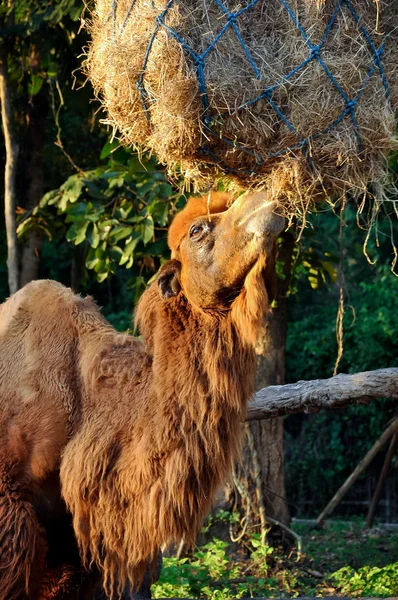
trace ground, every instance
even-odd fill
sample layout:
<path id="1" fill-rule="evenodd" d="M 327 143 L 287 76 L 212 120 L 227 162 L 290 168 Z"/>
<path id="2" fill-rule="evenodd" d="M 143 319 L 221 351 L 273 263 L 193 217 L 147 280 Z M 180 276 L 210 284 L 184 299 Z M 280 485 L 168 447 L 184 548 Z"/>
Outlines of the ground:
<path id="1" fill-rule="evenodd" d="M 238 544 L 215 538 L 197 547 L 193 553 L 180 559 L 173 557 L 165 559 L 161 579 L 154 587 L 153 594 L 155 598 L 175 597 L 186 598 L 202 597 L 212 600 L 225 600 L 229 598 L 256 597 L 291 597 L 308 596 L 393 597 L 398 595 L 398 532 L 387 531 L 381 527 L 366 529 L 362 521 L 350 522 L 337 521 L 320 530 L 304 524 L 293 524 L 294 531 L 301 536 L 302 543 L 301 554 L 297 548 L 297 543 L 289 549 L 274 548 L 261 542 L 259 534 L 248 535 Z"/>

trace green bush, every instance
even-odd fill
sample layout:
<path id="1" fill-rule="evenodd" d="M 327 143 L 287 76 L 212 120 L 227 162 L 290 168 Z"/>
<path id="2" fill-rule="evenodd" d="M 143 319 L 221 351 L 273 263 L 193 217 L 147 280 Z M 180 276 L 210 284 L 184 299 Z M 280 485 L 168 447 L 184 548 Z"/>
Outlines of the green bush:
<path id="1" fill-rule="evenodd" d="M 393 597 L 398 595 L 398 562 L 379 568 L 380 567 L 364 566 L 356 571 L 350 567 L 344 567 L 331 575 L 331 579 L 337 584 L 340 592 L 354 597 L 363 596 Z"/>

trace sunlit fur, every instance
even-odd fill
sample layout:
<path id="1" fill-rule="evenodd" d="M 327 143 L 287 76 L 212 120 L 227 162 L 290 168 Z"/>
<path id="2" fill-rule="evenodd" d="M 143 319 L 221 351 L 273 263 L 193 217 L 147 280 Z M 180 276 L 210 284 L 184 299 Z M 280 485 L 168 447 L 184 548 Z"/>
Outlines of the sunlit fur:
<path id="1" fill-rule="evenodd" d="M 183 291 L 165 300 L 156 281 L 142 294 L 135 320 L 143 339 L 117 333 L 103 318 L 91 299 L 82 299 L 59 284 L 45 281 L 34 282 L 0 308 L 0 401 L 2 429 L 14 432 L 0 439 L 0 456 L 10 456 L 10 462 L 0 462 L 1 484 L 17 491 L 0 491 L 0 590 L 11 590 L 0 598 L 17 598 L 22 589 L 34 590 L 34 564 L 44 557 L 42 532 L 35 519 L 29 494 L 46 494 L 43 482 L 60 468 L 62 494 L 73 517 L 74 531 L 86 566 L 96 563 L 103 572 L 107 591 L 120 590 L 126 581 L 137 587 L 142 579 L 148 560 L 154 560 L 160 547 L 183 539 L 192 544 L 218 485 L 225 479 L 239 453 L 240 428 L 253 387 L 255 364 L 253 346 L 268 303 L 264 277 L 267 256 L 261 252 L 231 306 L 204 310 L 189 301 Z M 184 217 L 194 208 L 192 203 L 172 228 L 170 244 L 175 253 L 192 219 Z M 21 550 L 11 555 L 11 574 L 5 572 L 1 551 L 10 547 Z M 231 198 L 220 196 L 220 211 Z M 163 270 L 175 268 L 172 260 Z M 202 202 L 202 210 L 207 211 L 207 202 Z"/>
<path id="2" fill-rule="evenodd" d="M 168 239 L 168 243 L 173 253 L 177 251 L 182 239 L 186 234 L 193 220 L 202 215 L 218 213 L 226 210 L 233 199 L 229 193 L 211 193 L 206 196 L 192 197 L 183 211 L 177 214 L 169 230 Z"/>

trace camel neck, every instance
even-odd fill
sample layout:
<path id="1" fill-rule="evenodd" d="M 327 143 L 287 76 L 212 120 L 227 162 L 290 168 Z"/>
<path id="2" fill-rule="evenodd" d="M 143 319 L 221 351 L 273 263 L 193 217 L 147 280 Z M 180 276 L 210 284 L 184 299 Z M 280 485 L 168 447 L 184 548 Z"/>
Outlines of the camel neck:
<path id="1" fill-rule="evenodd" d="M 193 419 L 197 419 L 210 409 L 220 414 L 227 412 L 244 415 L 246 405 L 253 391 L 255 360 L 253 348 L 242 340 L 232 320 L 230 311 L 221 313 L 208 313 L 191 307 L 183 296 L 164 306 L 157 322 L 157 331 L 154 337 L 153 369 L 155 377 L 157 392 L 160 401 L 166 397 L 166 408 L 170 406 L 170 402 L 191 413 Z"/>

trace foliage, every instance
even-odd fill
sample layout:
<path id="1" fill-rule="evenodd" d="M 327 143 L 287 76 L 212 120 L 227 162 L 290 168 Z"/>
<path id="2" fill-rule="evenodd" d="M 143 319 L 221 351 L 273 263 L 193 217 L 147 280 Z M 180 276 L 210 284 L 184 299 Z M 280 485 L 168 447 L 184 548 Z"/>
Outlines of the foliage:
<path id="1" fill-rule="evenodd" d="M 31 178 L 30 163 L 42 162 L 42 173 L 39 177 L 44 181 L 45 191 L 60 185 L 72 171 L 73 157 L 80 166 L 86 167 L 90 164 L 96 164 L 106 132 L 97 125 L 102 115 L 96 102 L 91 102 L 93 95 L 91 85 L 85 85 L 85 77 L 79 69 L 82 51 L 87 42 L 87 33 L 80 25 L 79 21 L 85 6 L 81 0 L 20 0 L 16 2 L 0 2 L 0 16 L 1 38 L 8 55 L 8 69 L 14 112 L 14 127 L 19 146 L 18 207 L 26 207 L 29 185 Z M 29 133 L 37 120 L 41 120 L 41 134 L 43 141 Z M 0 164 L 3 160 L 4 150 L 2 136 L 0 136 Z"/>
<path id="2" fill-rule="evenodd" d="M 38 0 L 19 0 L 14 7 L 11 3 L 7 3 L 2 4 L 2 13 L 8 14 L 13 8 L 15 21 L 15 31 L 21 35 L 27 36 L 39 31 L 44 22 L 52 25 L 57 25 L 67 17 L 77 22 L 82 12 L 82 3 L 75 0 L 60 0 L 56 3 L 46 2 L 45 3 Z"/>
<path id="3" fill-rule="evenodd" d="M 15 87 L 15 98 L 17 109 L 29 113 L 27 104 L 47 86 L 47 94 L 51 91 L 48 86 L 55 86 L 56 82 L 65 80 L 65 65 L 70 61 L 77 66 L 75 53 L 83 39 L 79 36 L 77 23 L 82 13 L 83 3 L 78 0 L 65 0 L 44 2 L 40 0 L 21 0 L 15 3 L 2 3 L 0 9 L 0 23 L 6 24 L 2 28 L 3 39 L 10 50 L 8 54 L 8 66 L 9 76 Z"/>
<path id="4" fill-rule="evenodd" d="M 391 272 L 389 263 L 380 263 L 373 266 L 364 265 L 364 273 L 365 277 L 361 280 L 349 282 L 347 293 L 348 299 L 344 317 L 344 352 L 340 370 L 344 372 L 354 372 L 396 365 L 395 341 L 398 330 L 398 314 L 395 308 L 395 301 L 398 290 L 398 280 Z M 336 330 L 336 316 L 338 304 L 338 292 L 333 288 L 313 297 L 305 306 L 303 297 L 292 307 L 292 314 L 298 318 L 291 319 L 287 349 L 288 378 L 292 381 L 331 376 L 337 353 Z"/>
<path id="5" fill-rule="evenodd" d="M 115 329 L 121 332 L 127 332 L 131 333 L 133 329 L 132 322 L 132 313 L 126 310 L 118 312 L 107 312 L 106 315 L 107 320 L 112 324 Z"/>
<path id="6" fill-rule="evenodd" d="M 112 156 L 106 165 L 72 175 L 57 189 L 47 193 L 36 208 L 18 225 L 18 236 L 23 239 L 32 228 L 40 229 L 51 239 L 65 240 L 77 246 L 82 244 L 86 246 L 85 264 L 88 269 L 94 271 L 98 282 L 103 282 L 109 275 L 114 274 L 119 266 L 130 270 L 138 260 L 140 266 L 133 283 L 138 298 L 148 278 L 143 273 L 144 266 L 153 274 L 168 254 L 166 232 L 171 214 L 186 200 L 170 186 L 163 171 L 159 170 L 153 162 L 139 157 L 130 151 L 119 148 L 117 153 L 111 155 L 112 145 L 108 142 L 103 149 L 102 157 Z"/>
<path id="7" fill-rule="evenodd" d="M 276 589 L 276 580 L 271 577 L 266 577 L 268 571 L 267 558 L 274 550 L 268 546 L 261 543 L 256 535 L 247 543 L 252 546 L 251 559 L 263 576 L 255 577 L 248 575 L 242 578 L 242 569 L 239 563 L 233 561 L 227 553 L 228 543 L 218 539 L 212 541 L 196 549 L 191 556 L 179 559 L 174 557 L 165 558 L 160 579 L 152 588 L 153 598 L 168 597 L 204 597 L 214 600 L 222 600 L 233 597 L 238 598 L 249 595 L 262 594 L 265 589 L 269 590 Z"/>
<path id="8" fill-rule="evenodd" d="M 375 263 L 369 265 L 362 251 L 367 234 L 356 226 L 355 207 L 348 206 L 340 218 L 344 219 L 343 236 L 339 241 L 340 220 L 332 212 L 313 215 L 296 251 L 305 255 L 314 248 L 336 264 L 341 253 L 343 270 L 341 276 L 345 298 L 344 333 L 344 352 L 340 370 L 344 372 L 353 372 L 385 366 L 394 366 L 396 359 L 394 339 L 398 330 L 398 315 L 395 309 L 395 299 L 398 292 L 398 278 L 391 273 L 391 235 L 398 236 L 398 222 L 380 218 L 378 225 L 378 239 L 371 238 L 368 245 L 368 251 Z M 291 298 L 289 304 L 289 333 L 287 349 L 287 381 L 296 381 L 301 378 L 308 379 L 331 376 L 337 352 L 336 335 L 336 317 L 339 299 L 339 289 L 335 270 L 324 286 L 315 292 L 308 286 L 306 276 L 299 267 L 295 273 L 297 295 Z"/>
<path id="9" fill-rule="evenodd" d="M 344 567 L 330 576 L 334 580 L 342 593 L 350 595 L 354 597 L 361 596 L 369 596 L 390 597 L 398 595 L 398 562 L 380 568 L 378 567 L 366 566 L 361 568 L 356 571 L 350 567 Z"/>
<path id="10" fill-rule="evenodd" d="M 307 281 L 312 290 L 319 290 L 332 283 L 336 283 L 337 279 L 337 265 L 339 261 L 338 255 L 323 250 L 321 242 L 313 235 L 304 238 L 304 243 L 295 245 L 292 258 L 288 296 L 295 295 L 298 291 L 300 281 Z M 282 279 L 284 278 L 284 271 L 280 261 L 277 261 L 277 276 Z"/>

